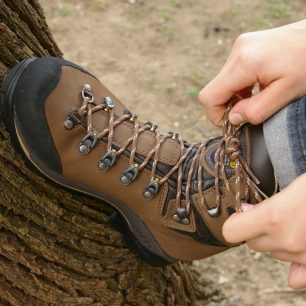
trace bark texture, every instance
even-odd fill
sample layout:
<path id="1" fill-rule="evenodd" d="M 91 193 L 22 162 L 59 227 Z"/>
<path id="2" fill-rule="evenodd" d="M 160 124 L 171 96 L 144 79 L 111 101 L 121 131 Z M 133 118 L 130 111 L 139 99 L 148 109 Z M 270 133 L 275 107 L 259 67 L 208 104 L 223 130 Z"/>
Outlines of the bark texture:
<path id="1" fill-rule="evenodd" d="M 0 305 L 155 305 L 204 305 L 216 294 L 188 264 L 177 264 L 163 268 L 154 268 L 145 264 L 133 253 L 125 247 L 120 234 L 113 230 L 107 223 L 107 216 L 113 211 L 101 202 L 62 189 L 46 180 L 33 171 L 28 169 L 21 158 L 14 151 L 9 142 L 9 135 L 0 123 Z M 54 41 L 44 18 L 42 9 L 36 0 L 0 0 L 0 85 L 8 70 L 19 61 L 32 56 L 61 56 L 61 52 Z"/>

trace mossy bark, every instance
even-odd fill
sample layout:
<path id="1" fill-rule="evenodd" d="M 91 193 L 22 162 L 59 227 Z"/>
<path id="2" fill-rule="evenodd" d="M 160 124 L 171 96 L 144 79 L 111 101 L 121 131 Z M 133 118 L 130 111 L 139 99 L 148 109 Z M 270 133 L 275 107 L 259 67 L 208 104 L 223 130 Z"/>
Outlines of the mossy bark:
<path id="1" fill-rule="evenodd" d="M 205 305 L 215 293 L 197 274 L 189 264 L 177 264 L 163 268 L 154 268 L 145 264 L 133 253 L 125 247 L 120 234 L 113 230 L 107 223 L 107 216 L 113 211 L 99 201 L 78 195 L 62 189 L 46 180 L 33 171 L 28 169 L 19 155 L 15 153 L 9 141 L 9 135 L 0 123 L 0 305 L 166 305 Z M 34 56 L 62 56 L 61 52 L 54 41 L 44 18 L 42 8 L 36 0 L 0 0 L 0 85 L 8 70 L 21 60 Z"/>

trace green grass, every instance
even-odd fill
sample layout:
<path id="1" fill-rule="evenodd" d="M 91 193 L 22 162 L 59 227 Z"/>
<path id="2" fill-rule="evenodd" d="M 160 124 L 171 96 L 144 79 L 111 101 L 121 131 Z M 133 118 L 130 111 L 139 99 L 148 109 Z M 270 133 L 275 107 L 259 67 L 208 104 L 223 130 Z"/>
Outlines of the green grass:
<path id="1" fill-rule="evenodd" d="M 291 17 L 291 11 L 289 6 L 282 0 L 276 0 L 272 2 L 271 7 L 271 14 L 273 18 L 280 20 L 286 20 Z"/>
<path id="2" fill-rule="evenodd" d="M 47 23 L 51 21 L 54 17 L 50 12 L 46 12 L 48 13 L 45 13 L 45 16 Z"/>
<path id="3" fill-rule="evenodd" d="M 186 91 L 188 96 L 189 96 L 194 99 L 197 98 L 200 91 L 205 85 L 207 83 L 205 80 L 204 74 L 202 71 L 198 70 L 193 70 L 192 73 L 187 77 L 188 81 L 189 79 L 190 85 L 188 85 Z"/>
<path id="4" fill-rule="evenodd" d="M 188 86 L 187 89 L 187 93 L 190 97 L 194 99 L 197 98 L 200 90 L 198 87 L 194 86 Z"/>
<path id="5" fill-rule="evenodd" d="M 204 75 L 202 71 L 197 70 L 193 70 L 190 78 L 196 86 L 203 86 L 205 82 Z"/>
<path id="6" fill-rule="evenodd" d="M 106 9 L 108 2 L 109 1 L 101 0 L 91 0 L 92 6 L 92 7 L 96 10 L 102 11 Z"/>
<path id="7" fill-rule="evenodd" d="M 167 23 L 167 24 L 162 25 L 162 30 L 167 34 L 168 38 L 173 39 L 177 39 L 179 35 L 178 34 L 178 33 L 175 28 L 171 25 Z"/>
<path id="8" fill-rule="evenodd" d="M 268 28 L 272 26 L 271 22 L 267 21 L 263 16 L 261 16 L 256 15 L 252 17 L 251 22 L 251 23 L 255 30 L 259 30 Z"/>
<path id="9" fill-rule="evenodd" d="M 190 47 L 188 46 L 182 46 L 181 51 L 182 54 L 188 54 L 190 50 Z"/>
<path id="10" fill-rule="evenodd" d="M 232 4 L 232 6 L 231 6 L 229 11 L 232 17 L 234 17 L 234 18 L 239 16 L 241 11 L 241 10 L 240 6 L 236 4 Z"/>
<path id="11" fill-rule="evenodd" d="M 171 0 L 171 3 L 173 7 L 177 8 L 181 8 L 182 6 L 182 1 L 180 0 Z"/>
<path id="12" fill-rule="evenodd" d="M 173 12 L 171 8 L 167 6 L 163 5 L 160 5 L 158 8 L 161 19 L 166 22 L 172 19 L 173 19 Z"/>
<path id="13" fill-rule="evenodd" d="M 144 78 L 144 81 L 149 87 L 153 87 L 155 83 L 156 80 L 155 77 L 151 76 Z"/>
<path id="14" fill-rule="evenodd" d="M 70 13 L 69 8 L 63 5 L 64 6 L 60 6 L 59 11 L 59 13 L 61 17 L 65 17 L 69 16 Z"/>
<path id="15" fill-rule="evenodd" d="M 172 94 L 174 92 L 177 87 L 176 83 L 174 82 L 167 84 L 165 88 L 167 93 L 170 94 Z"/>

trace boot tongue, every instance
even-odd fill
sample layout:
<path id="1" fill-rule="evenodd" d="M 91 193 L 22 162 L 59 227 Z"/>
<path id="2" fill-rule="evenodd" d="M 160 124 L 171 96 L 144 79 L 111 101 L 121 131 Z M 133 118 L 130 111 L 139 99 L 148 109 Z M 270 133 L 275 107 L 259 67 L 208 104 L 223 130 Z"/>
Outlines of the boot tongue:
<path id="1" fill-rule="evenodd" d="M 201 161 L 204 168 L 207 172 L 213 176 L 215 175 L 216 152 L 218 148 L 220 143 L 221 137 L 214 140 L 209 144 L 206 152 L 204 155 L 204 159 Z M 248 162 L 250 159 L 250 147 L 248 133 L 246 129 L 244 129 L 240 136 L 240 148 L 242 156 L 242 158 Z M 224 157 L 224 168 L 227 175 L 229 177 L 233 176 L 235 172 L 235 165 L 236 165 L 235 161 L 230 161 L 229 157 L 226 154 Z"/>
<path id="2" fill-rule="evenodd" d="M 273 166 L 272 165 L 268 152 L 263 133 L 263 129 L 262 125 L 253 126 L 248 126 L 250 142 L 251 142 L 251 150 L 250 154 L 251 156 L 251 160 L 250 167 L 253 172 L 260 182 L 259 187 L 267 196 L 271 196 L 275 193 L 277 188 L 276 183 Z"/>
<path id="3" fill-rule="evenodd" d="M 258 126 L 246 125 L 243 129 L 240 138 L 240 148 L 242 157 L 248 164 L 251 170 L 261 183 L 257 186 L 268 196 L 271 196 L 275 191 L 275 184 L 274 171 L 268 153 L 263 134 L 262 125 Z M 201 161 L 204 168 L 204 179 L 209 179 L 214 176 L 215 170 L 215 154 L 218 148 L 221 137 L 212 141 L 207 150 L 202 161 Z M 231 162 L 226 155 L 224 159 L 225 170 L 228 178 L 235 175 L 235 162 Z"/>

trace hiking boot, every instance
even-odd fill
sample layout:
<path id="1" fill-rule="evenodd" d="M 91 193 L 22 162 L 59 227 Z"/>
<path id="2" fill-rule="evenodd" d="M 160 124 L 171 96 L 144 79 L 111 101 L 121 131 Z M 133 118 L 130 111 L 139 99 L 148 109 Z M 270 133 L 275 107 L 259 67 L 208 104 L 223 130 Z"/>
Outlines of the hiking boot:
<path id="1" fill-rule="evenodd" d="M 108 203 L 117 211 L 108 218 L 112 225 L 122 232 L 130 247 L 136 250 L 145 260 L 154 265 L 162 265 L 181 260 L 201 259 L 223 251 L 232 246 L 225 241 L 222 235 L 222 225 L 231 214 L 239 210 L 241 201 L 252 203 L 260 202 L 265 195 L 270 196 L 275 192 L 275 183 L 272 166 L 265 146 L 261 126 L 253 127 L 247 125 L 236 127 L 231 125 L 225 116 L 224 137 L 214 138 L 196 143 L 187 143 L 176 132 L 170 132 L 165 135 L 158 134 L 156 123 L 148 122 L 143 123 L 91 74 L 82 68 L 63 59 L 49 57 L 28 59 L 18 64 L 9 72 L 1 90 L 0 107 L 4 125 L 10 133 L 12 142 L 16 150 L 26 157 L 44 176 L 60 185 L 99 199 L 104 203 Z"/>

